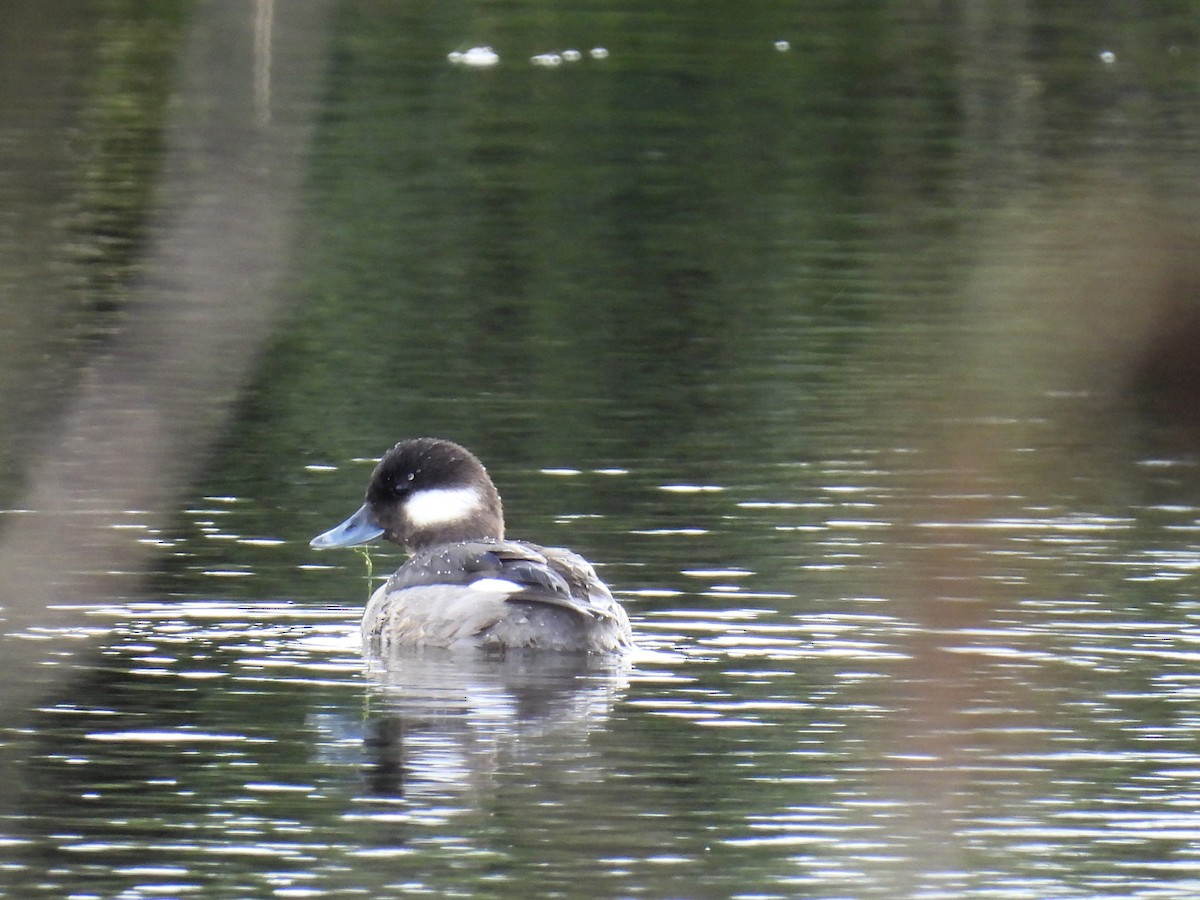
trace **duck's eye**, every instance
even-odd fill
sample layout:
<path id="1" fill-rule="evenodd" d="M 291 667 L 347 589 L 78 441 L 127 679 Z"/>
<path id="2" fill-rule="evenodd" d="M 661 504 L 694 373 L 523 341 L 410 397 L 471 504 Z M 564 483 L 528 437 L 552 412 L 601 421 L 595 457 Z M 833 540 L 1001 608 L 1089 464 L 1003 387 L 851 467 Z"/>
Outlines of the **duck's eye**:
<path id="1" fill-rule="evenodd" d="M 408 471 L 405 475 L 397 479 L 392 485 L 393 493 L 397 495 L 402 495 L 408 492 L 415 477 L 415 473 Z"/>

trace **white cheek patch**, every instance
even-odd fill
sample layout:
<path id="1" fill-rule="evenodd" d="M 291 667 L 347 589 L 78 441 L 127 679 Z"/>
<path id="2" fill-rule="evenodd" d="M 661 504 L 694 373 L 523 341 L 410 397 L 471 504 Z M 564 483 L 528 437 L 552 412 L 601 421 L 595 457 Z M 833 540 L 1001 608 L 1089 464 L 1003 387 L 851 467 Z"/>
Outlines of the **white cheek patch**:
<path id="1" fill-rule="evenodd" d="M 436 488 L 416 492 L 406 501 L 405 510 L 410 523 L 418 529 L 457 522 L 468 518 L 480 508 L 482 499 L 478 491 L 472 487 Z"/>

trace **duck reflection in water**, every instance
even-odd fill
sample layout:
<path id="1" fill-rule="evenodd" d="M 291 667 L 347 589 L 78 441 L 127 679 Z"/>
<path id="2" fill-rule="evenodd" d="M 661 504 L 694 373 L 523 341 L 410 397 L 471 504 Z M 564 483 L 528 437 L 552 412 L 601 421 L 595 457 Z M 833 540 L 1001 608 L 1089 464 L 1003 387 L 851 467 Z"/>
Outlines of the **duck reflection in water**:
<path id="1" fill-rule="evenodd" d="M 578 779 L 592 758 L 586 751 L 589 737 L 604 726 L 614 705 L 627 688 L 628 661 L 620 655 L 517 653 L 503 657 L 430 651 L 405 654 L 388 660 L 387 668 L 372 668 L 377 687 L 370 702 L 376 713 L 368 719 L 363 740 L 367 783 L 371 794 L 444 802 L 451 792 L 469 807 L 484 806 L 494 794 L 498 772 L 511 766 L 538 765 L 540 788 L 553 792 L 554 778 Z"/>

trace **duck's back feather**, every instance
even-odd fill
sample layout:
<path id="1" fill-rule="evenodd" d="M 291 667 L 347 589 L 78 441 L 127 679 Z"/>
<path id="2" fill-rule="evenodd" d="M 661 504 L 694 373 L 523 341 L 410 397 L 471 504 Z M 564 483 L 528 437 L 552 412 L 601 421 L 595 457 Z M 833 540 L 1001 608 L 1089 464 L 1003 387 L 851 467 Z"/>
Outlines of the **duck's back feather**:
<path id="1" fill-rule="evenodd" d="M 363 633 L 369 647 L 379 653 L 398 646 L 452 646 L 519 647 L 565 650 L 617 650 L 629 644 L 629 624 L 623 610 L 586 561 L 570 551 L 517 542 L 484 540 L 459 542 L 421 551 L 402 567 L 373 595 L 363 619 Z"/>

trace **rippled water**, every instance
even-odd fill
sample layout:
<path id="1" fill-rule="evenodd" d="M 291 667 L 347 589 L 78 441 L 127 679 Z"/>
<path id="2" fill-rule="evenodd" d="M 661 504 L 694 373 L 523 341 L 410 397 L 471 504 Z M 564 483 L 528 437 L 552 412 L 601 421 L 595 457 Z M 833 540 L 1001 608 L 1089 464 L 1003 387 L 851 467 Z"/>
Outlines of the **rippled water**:
<path id="1" fill-rule="evenodd" d="M 695 3 L 538 6 L 112 2 L 51 22 L 13 3 L 0 68 L 25 73 L 0 100 L 0 344 L 0 571 L 5 683 L 0 699 L 0 895 L 24 898 L 283 897 L 1188 898 L 1200 895 L 1200 608 L 1200 452 L 1195 191 L 1197 54 L 1190 14 L 1070 4 L 1043 9 L 747 5 L 737 15 Z M 502 491 L 511 535 L 585 552 L 630 611 L 639 648 L 628 660 L 427 655 L 365 661 L 356 624 L 371 586 L 401 563 L 398 551 L 313 553 L 307 540 L 356 508 L 376 454 L 417 432 L 452 436 L 479 452 Z"/>
<path id="2" fill-rule="evenodd" d="M 692 484 L 620 475 L 631 494 L 667 495 L 676 522 L 625 535 L 640 554 L 606 567 L 635 620 L 639 650 L 621 663 L 551 658 L 498 660 L 433 654 L 366 665 L 359 654 L 355 606 L 272 601 L 174 600 L 95 606 L 88 615 L 112 632 L 99 659 L 80 668 L 4 745 L 23 760 L 16 818 L 6 817 L 3 872 L 27 896 L 396 896 L 425 893 L 577 895 L 645 896 L 1189 896 L 1197 889 L 1196 676 L 1200 639 L 1185 586 L 1196 567 L 1197 506 L 1154 504 L 1118 516 L 988 494 L 1005 512 L 976 520 L 929 514 L 925 501 L 977 504 L 981 495 L 937 498 L 928 469 L 888 470 L 876 459 L 813 461 L 809 493 L 765 492 L 765 483 Z M 233 514 L 220 529 L 197 507 L 197 535 L 172 545 L 186 559 L 191 541 L 244 541 L 248 581 L 269 573 L 278 542 L 239 536 Z M 697 543 L 739 535 L 779 568 L 767 574 L 754 556 L 701 554 Z M 345 558 L 292 575 L 362 582 L 362 560 Z M 563 479 L 615 476 L 545 470 L 524 475 L 547 490 Z M 1195 465 L 1144 460 L 1147 485 Z M 607 518 L 561 518 L 603 531 Z M 207 568 L 197 577 L 219 585 L 229 573 Z"/>

